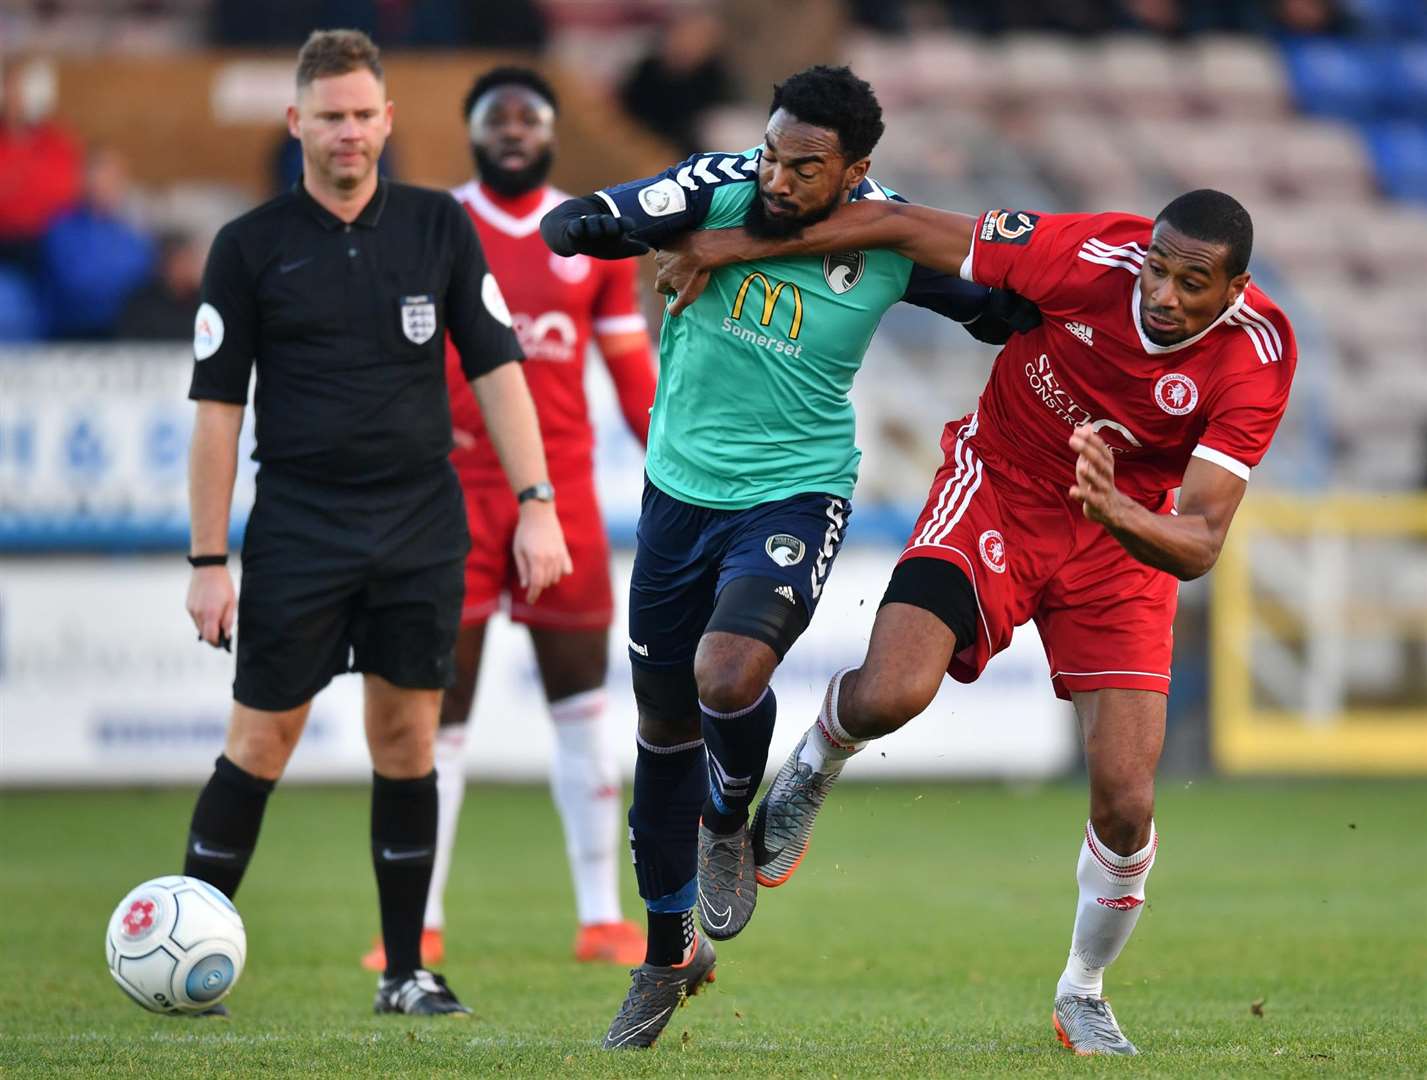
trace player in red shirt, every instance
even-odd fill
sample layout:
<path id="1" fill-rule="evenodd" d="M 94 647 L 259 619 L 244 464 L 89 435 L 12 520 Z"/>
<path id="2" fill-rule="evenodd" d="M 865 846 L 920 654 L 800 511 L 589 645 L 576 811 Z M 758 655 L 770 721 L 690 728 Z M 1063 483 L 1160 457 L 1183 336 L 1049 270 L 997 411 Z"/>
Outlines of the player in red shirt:
<path id="1" fill-rule="evenodd" d="M 975 218 L 901 203 L 851 204 L 792 240 L 763 242 L 732 231 L 691 234 L 660 280 L 680 292 L 670 311 L 681 310 L 701 288 L 703 268 L 746 259 L 889 247 L 922 265 L 1021 294 L 1041 308 L 1042 326 L 1011 338 L 999 354 L 975 412 L 946 426 L 942 439 L 945 460 L 884 595 L 863 665 L 834 675 L 819 716 L 782 767 L 754 816 L 754 846 L 760 885 L 782 885 L 803 857 L 818 808 L 850 755 L 927 708 L 945 674 L 972 682 L 1022 623 L 1034 620 L 1043 639 L 1056 695 L 1073 701 L 1080 720 L 1090 781 L 1090 811 L 1078 863 L 1079 902 L 1068 963 L 1057 986 L 1052 1019 L 1061 1042 L 1080 1053 L 1136 1053 L 1102 996 L 1103 970 L 1118 956 L 1137 922 L 1158 843 L 1153 820 L 1154 776 L 1163 741 L 1178 581 L 1197 578 L 1213 567 L 1251 472 L 1264 455 L 1286 407 L 1296 360 L 1294 335 L 1282 311 L 1248 279 L 1253 224 L 1244 208 L 1224 193 L 1200 189 L 1173 200 L 1154 221 L 1121 213 L 1049 215 L 997 209 Z"/>
<path id="2" fill-rule="evenodd" d="M 528 626 L 555 730 L 551 788 L 563 823 L 580 924 L 574 947 L 576 959 L 636 966 L 645 956 L 644 932 L 621 916 L 617 883 L 620 779 L 604 726 L 608 631 L 613 615 L 609 547 L 595 491 L 592 458 L 594 439 L 584 387 L 585 354 L 592 336 L 610 372 L 625 420 L 641 441 L 646 441 L 656 379 L 646 324 L 636 297 L 637 263 L 553 256 L 538 233 L 541 216 L 570 197 L 544 183 L 553 160 L 556 95 L 544 79 L 531 69 L 505 67 L 486 73 L 471 87 L 463 107 L 479 177 L 452 192 L 468 211 L 508 305 L 526 357 L 524 373 L 536 405 L 558 513 L 575 570 L 529 604 L 519 588 L 510 549 L 518 511 L 455 351 L 448 346 L 448 380 L 457 447 L 452 456 L 466 496 L 472 543 L 466 566 L 466 593 L 456 653 L 456 682 L 444 696 L 436 749 L 439 803 L 438 848 L 426 912 L 423 951 L 438 954 L 443 949 L 444 894 L 464 786 L 463 749 L 480 665 L 486 622 L 508 595 L 510 619 Z M 524 723 L 524 717 L 490 717 L 492 723 Z M 363 962 L 381 964 L 380 944 Z M 520 497 L 549 498 L 545 491 L 529 491 Z"/>

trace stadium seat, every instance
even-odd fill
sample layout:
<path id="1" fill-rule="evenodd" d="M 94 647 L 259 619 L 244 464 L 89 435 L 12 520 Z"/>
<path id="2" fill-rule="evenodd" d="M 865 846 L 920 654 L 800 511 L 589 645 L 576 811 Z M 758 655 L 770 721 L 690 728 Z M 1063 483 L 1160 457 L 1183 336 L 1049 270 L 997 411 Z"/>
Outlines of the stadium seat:
<path id="1" fill-rule="evenodd" d="M 1427 125 L 1398 121 L 1369 125 L 1366 129 L 1367 140 L 1376 169 L 1378 182 L 1385 193 L 1395 198 L 1427 202 Z"/>
<path id="2" fill-rule="evenodd" d="M 1206 36 L 1186 46 L 1186 69 L 1197 82 L 1202 99 L 1217 113 L 1242 119 L 1284 116 L 1289 106 L 1289 93 L 1287 80 L 1278 50 L 1264 42 L 1246 38 Z"/>
<path id="3" fill-rule="evenodd" d="M 1287 40 L 1284 45 L 1284 60 L 1298 107 L 1308 114 L 1351 120 L 1367 120 L 1378 112 L 1382 103 L 1379 74 L 1382 58 L 1380 45 L 1320 38 Z"/>
<path id="4" fill-rule="evenodd" d="M 1055 104 L 1062 107 L 1077 105 L 1089 108 L 1097 104 L 1096 96 L 1085 80 L 1092 64 L 1090 48 L 1061 37 L 1032 34 L 1008 35 L 1004 48 L 1005 89 L 1027 105 Z"/>
<path id="5" fill-rule="evenodd" d="M 1004 92 L 1002 50 L 981 39 L 942 32 L 921 34 L 909 39 L 893 39 L 867 34 L 854 37 L 848 60 L 854 71 L 873 85 L 884 108 L 893 109 L 904 103 L 934 103 L 941 108 L 963 109 L 983 106 Z"/>
<path id="6" fill-rule="evenodd" d="M 1087 210 L 1139 208 L 1147 195 L 1149 186 L 1139 164 L 1140 156 L 1113 118 L 1076 110 L 1041 110 L 1035 116 L 1035 136 L 1040 155 L 1049 174 L 1079 192 L 1075 205 Z"/>
<path id="7" fill-rule="evenodd" d="M 1427 6 L 1419 0 L 1348 0 L 1347 6 L 1364 34 L 1391 40 L 1410 39 L 1427 39 Z"/>
<path id="8" fill-rule="evenodd" d="M 1404 119 L 1427 120 L 1427 42 L 1407 42 L 1388 49 L 1382 72 L 1384 109 L 1393 116 Z"/>
<path id="9" fill-rule="evenodd" d="M 1356 260 L 1364 274 L 1379 279 L 1391 279 L 1407 273 L 1419 278 L 1427 264 L 1427 208 L 1408 203 L 1380 200 L 1368 205 L 1340 210 L 1338 215 L 1344 242 L 1341 257 Z"/>
<path id="10" fill-rule="evenodd" d="M 1095 45 L 1087 47 L 1081 76 L 1082 84 L 1095 95 L 1101 108 L 1110 113 L 1135 115 L 1141 117 L 1180 116 L 1201 106 L 1197 81 L 1165 77 L 1168 73 L 1186 70 L 1189 61 L 1184 49 L 1156 39 L 1140 35 L 1114 35 L 1102 39 Z"/>
<path id="11" fill-rule="evenodd" d="M 37 296 L 28 279 L 21 273 L 8 267 L 0 266 L 0 342 L 14 343 L 32 341 L 41 338 L 45 329 Z"/>
<path id="12" fill-rule="evenodd" d="M 1346 238 L 1359 218 L 1359 210 L 1371 213 L 1374 204 L 1367 202 L 1344 204 L 1341 200 L 1319 201 L 1291 201 L 1268 199 L 1261 203 L 1246 203 L 1254 224 L 1254 262 L 1262 256 L 1291 271 L 1294 279 L 1341 275 L 1343 271 L 1343 256 L 1352 249 Z"/>

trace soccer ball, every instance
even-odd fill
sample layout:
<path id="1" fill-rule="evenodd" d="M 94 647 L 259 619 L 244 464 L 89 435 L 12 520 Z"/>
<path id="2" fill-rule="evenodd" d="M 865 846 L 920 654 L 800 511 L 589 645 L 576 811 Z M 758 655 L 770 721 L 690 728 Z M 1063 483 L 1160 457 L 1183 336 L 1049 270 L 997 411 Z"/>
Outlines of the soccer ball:
<path id="1" fill-rule="evenodd" d="M 243 923 L 232 903 L 216 888 L 194 877 L 172 875 L 153 879 L 136 887 L 119 903 L 108 923 L 105 947 L 109 970 L 120 988 L 143 1007 L 158 1013 L 192 1013 L 207 1010 L 227 995 L 242 972 L 246 953 L 246 937 Z"/>

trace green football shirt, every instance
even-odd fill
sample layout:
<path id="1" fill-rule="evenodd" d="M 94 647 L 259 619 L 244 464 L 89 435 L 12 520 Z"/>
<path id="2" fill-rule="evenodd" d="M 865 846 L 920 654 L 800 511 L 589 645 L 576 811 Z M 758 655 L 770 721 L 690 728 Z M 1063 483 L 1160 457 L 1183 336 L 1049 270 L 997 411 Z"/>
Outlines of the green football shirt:
<path id="1" fill-rule="evenodd" d="M 822 492 L 845 498 L 852 494 L 861 455 L 849 391 L 883 313 L 902 298 L 941 309 L 941 303 L 908 295 L 914 269 L 919 270 L 919 287 L 932 294 L 948 290 L 965 299 L 965 319 L 975 318 L 987 290 L 921 269 L 891 251 L 877 250 L 808 257 L 760 260 L 716 269 L 702 295 L 678 317 L 665 316 L 660 334 L 658 383 L 649 433 L 646 473 L 655 486 L 685 502 L 720 509 L 741 509 L 803 493 Z M 740 228 L 757 191 L 758 149 L 738 154 L 698 155 L 660 175 L 596 192 L 617 215 L 637 221 L 635 235 L 653 243 L 684 230 Z M 885 199 L 896 195 L 868 178 L 853 197 Z"/>

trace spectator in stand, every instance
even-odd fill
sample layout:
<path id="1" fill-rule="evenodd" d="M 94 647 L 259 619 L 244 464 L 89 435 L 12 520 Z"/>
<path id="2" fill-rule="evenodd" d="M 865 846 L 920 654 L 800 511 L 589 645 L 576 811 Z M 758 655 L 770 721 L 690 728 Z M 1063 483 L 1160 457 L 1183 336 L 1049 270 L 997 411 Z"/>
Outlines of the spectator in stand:
<path id="1" fill-rule="evenodd" d="M 116 337 L 126 340 L 151 341 L 187 341 L 193 337 L 198 299 L 206 253 L 193 236 L 180 232 L 172 232 L 160 237 L 158 268 L 152 278 L 129 297 L 124 306 L 116 328 Z"/>
<path id="2" fill-rule="evenodd" d="M 664 30 L 656 50 L 637 63 L 621 84 L 618 95 L 625 109 L 648 128 L 677 147 L 680 156 L 692 156 L 703 148 L 699 132 L 699 123 L 706 110 L 731 98 L 730 78 L 719 54 L 722 36 L 722 25 L 711 11 L 705 10 L 684 15 Z"/>
<path id="3" fill-rule="evenodd" d="M 83 202 L 51 223 L 40 243 L 40 288 L 46 304 L 51 338 L 90 339 L 111 337 L 127 298 L 150 277 L 156 260 L 153 241 L 122 216 L 129 191 L 128 167 L 119 151 L 101 145 L 90 150 L 86 163 Z"/>
<path id="4" fill-rule="evenodd" d="M 80 150 L 77 141 L 66 129 L 49 118 L 54 96 L 52 72 L 40 62 L 19 63 L 5 61 L 0 78 L 0 262 L 9 261 L 28 267 L 33 261 L 40 236 L 58 214 L 75 203 L 80 195 Z"/>

